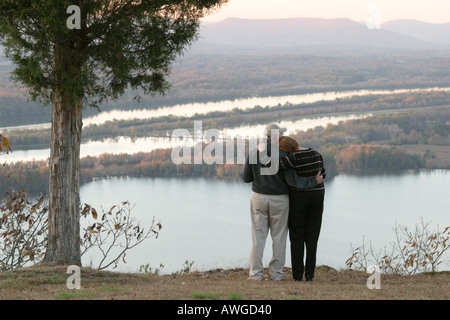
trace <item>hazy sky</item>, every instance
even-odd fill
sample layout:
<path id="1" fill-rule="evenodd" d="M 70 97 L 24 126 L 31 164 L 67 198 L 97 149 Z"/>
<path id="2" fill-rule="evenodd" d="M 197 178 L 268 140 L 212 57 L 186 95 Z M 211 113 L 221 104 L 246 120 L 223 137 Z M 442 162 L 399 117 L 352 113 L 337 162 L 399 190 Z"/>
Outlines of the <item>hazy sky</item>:
<path id="1" fill-rule="evenodd" d="M 412 19 L 426 22 L 441 23 L 450 22 L 450 0 L 229 0 L 228 4 L 223 7 L 219 12 L 212 15 L 205 19 L 207 21 L 219 21 L 229 17 L 254 19 L 261 18 L 302 18 L 306 17 L 323 18 L 348 18 L 357 21 L 367 21 L 369 18 L 368 8 L 374 5 L 378 6 L 380 14 L 381 22 L 389 21 L 399 19 Z"/>

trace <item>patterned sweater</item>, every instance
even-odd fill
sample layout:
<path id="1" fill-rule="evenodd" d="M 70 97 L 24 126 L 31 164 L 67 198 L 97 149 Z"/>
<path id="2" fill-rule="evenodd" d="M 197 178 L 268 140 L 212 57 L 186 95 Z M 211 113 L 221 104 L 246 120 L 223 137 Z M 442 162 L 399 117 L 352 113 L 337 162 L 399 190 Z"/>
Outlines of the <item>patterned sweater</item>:
<path id="1" fill-rule="evenodd" d="M 293 169 L 298 176 L 305 178 L 310 178 L 311 181 L 315 182 L 315 177 L 320 170 L 324 179 L 326 176 L 326 170 L 324 166 L 322 155 L 317 151 L 311 148 L 307 149 L 299 150 L 281 159 L 280 160 L 280 165 L 282 169 L 286 170 Z M 320 190 L 324 189 L 323 183 L 317 185 L 317 183 L 311 184 L 305 189 L 312 190 Z"/>

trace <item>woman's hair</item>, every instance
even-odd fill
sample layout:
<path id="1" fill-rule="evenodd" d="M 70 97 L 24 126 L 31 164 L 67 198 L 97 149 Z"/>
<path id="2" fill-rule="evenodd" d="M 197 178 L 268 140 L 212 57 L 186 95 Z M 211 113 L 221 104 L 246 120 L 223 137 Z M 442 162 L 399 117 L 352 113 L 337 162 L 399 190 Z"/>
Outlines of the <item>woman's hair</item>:
<path id="1" fill-rule="evenodd" d="M 298 150 L 300 145 L 299 144 L 296 140 L 288 136 L 282 136 L 279 141 L 279 149 L 283 151 L 288 153 L 292 153 Z"/>

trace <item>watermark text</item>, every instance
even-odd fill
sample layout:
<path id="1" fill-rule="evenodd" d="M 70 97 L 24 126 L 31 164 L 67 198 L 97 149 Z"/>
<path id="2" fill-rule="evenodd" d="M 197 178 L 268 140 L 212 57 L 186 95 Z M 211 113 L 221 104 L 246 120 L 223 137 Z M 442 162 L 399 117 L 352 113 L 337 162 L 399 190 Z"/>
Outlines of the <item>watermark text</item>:
<path id="1" fill-rule="evenodd" d="M 69 265 L 67 269 L 66 273 L 71 274 L 68 278 L 66 282 L 67 288 L 70 290 L 77 289 L 81 289 L 81 274 L 80 267 L 75 265 Z"/>
<path id="2" fill-rule="evenodd" d="M 194 129 L 192 134 L 186 129 L 175 129 L 171 136 L 172 142 L 178 142 L 178 145 L 172 149 L 171 158 L 172 162 L 177 165 L 184 164 L 206 164 L 210 165 L 215 164 L 245 164 L 246 158 L 246 139 L 224 136 L 220 130 L 211 128 L 203 132 L 202 121 L 194 121 Z M 265 131 L 263 137 L 248 140 L 248 148 L 249 152 L 248 157 L 249 164 L 254 164 L 261 163 L 261 175 L 272 175 L 278 172 L 279 151 L 276 138 L 272 139 L 268 139 Z M 279 136 L 279 130 L 272 129 L 270 136 L 275 137 Z M 204 141 L 207 145 L 203 146 Z"/>

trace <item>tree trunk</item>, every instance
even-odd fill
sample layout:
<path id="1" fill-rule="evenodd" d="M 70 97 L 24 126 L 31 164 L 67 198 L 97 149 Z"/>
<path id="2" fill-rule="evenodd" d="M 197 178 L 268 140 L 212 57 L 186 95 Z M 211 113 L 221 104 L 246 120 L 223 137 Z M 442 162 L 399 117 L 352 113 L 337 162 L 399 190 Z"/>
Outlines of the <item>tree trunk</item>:
<path id="1" fill-rule="evenodd" d="M 54 92 L 52 100 L 52 119 L 50 165 L 48 242 L 46 253 L 45 262 L 61 265 L 76 265 L 81 266 L 80 247 L 80 206 L 79 183 L 80 157 L 80 142 L 82 127 L 82 106 L 81 101 L 73 103 L 64 100 L 64 95 L 60 92 Z"/>

